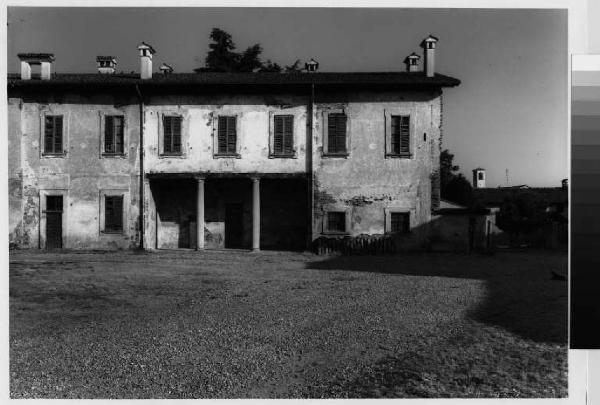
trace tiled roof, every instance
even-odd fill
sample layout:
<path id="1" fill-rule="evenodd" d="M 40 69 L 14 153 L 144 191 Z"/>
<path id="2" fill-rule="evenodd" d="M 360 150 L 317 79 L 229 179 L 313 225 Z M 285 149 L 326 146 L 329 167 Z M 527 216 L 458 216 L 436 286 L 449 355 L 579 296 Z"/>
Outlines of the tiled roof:
<path id="1" fill-rule="evenodd" d="M 531 192 L 539 194 L 550 204 L 566 204 L 568 200 L 568 190 L 560 187 L 553 187 L 541 188 L 531 187 L 527 188 L 509 187 L 499 187 L 497 188 L 489 188 L 473 189 L 473 196 L 480 201 L 486 206 L 501 206 L 505 199 L 511 195 L 525 192 L 527 193 Z"/>
<path id="2" fill-rule="evenodd" d="M 52 74 L 51 80 L 21 80 L 19 74 L 8 74 L 8 87 L 50 86 L 57 85 L 106 85 L 111 86 L 118 85 L 137 84 L 154 86 L 167 85 L 282 85 L 384 85 L 438 87 L 452 87 L 460 84 L 460 80 L 440 74 L 430 77 L 425 76 L 422 72 L 372 72 L 338 73 L 321 72 L 315 73 L 274 73 L 270 72 L 256 73 L 228 73 L 205 72 L 201 73 L 173 73 L 166 76 L 160 73 L 155 73 L 151 79 L 140 79 L 139 74 L 113 74 L 109 75 L 93 74 Z"/>

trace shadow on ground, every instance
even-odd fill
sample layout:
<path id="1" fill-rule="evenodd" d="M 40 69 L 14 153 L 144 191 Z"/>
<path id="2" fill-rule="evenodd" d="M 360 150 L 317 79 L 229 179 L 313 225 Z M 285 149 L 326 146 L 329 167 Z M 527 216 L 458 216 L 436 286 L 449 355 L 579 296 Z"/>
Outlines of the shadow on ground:
<path id="1" fill-rule="evenodd" d="M 307 267 L 311 269 L 330 270 L 340 270 L 418 276 L 460 278 L 485 280 L 487 293 L 486 297 L 478 307 L 471 309 L 469 315 L 473 320 L 494 326 L 498 326 L 527 339 L 542 343 L 567 344 L 567 284 L 565 280 L 552 280 L 552 272 L 567 275 L 567 255 L 561 252 L 543 251 L 498 253 L 494 255 L 472 255 L 434 254 L 421 259 L 417 254 L 386 256 L 339 256 L 309 263 Z"/>

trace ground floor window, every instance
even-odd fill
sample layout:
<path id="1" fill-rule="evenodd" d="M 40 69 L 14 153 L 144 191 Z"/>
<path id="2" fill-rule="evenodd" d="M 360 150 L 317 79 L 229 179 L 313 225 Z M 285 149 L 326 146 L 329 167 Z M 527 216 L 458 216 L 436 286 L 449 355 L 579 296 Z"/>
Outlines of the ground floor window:
<path id="1" fill-rule="evenodd" d="M 326 231 L 331 232 L 346 232 L 346 213 L 342 211 L 332 211 L 327 213 L 326 226 Z"/>
<path id="2" fill-rule="evenodd" d="M 390 229 L 391 233 L 398 233 L 405 234 L 410 232 L 410 214 L 407 212 L 392 212 L 390 219 Z"/>
<path id="3" fill-rule="evenodd" d="M 113 196 L 105 195 L 105 223 L 104 232 L 123 232 L 123 195 Z"/>

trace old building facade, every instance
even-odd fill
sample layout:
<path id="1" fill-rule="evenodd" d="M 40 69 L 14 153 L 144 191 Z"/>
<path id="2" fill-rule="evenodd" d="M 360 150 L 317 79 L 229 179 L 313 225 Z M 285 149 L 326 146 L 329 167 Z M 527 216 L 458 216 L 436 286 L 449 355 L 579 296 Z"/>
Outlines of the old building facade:
<path id="1" fill-rule="evenodd" d="M 406 71 L 383 73 L 212 73 L 178 74 L 165 64 L 153 75 L 152 61 L 155 50 L 147 44 L 139 45 L 140 75 L 117 74 L 115 57 L 98 57 L 98 74 L 51 74 L 52 54 L 21 54 L 21 74 L 8 79 L 10 218 L 10 244 L 19 248 L 180 248 L 305 249 L 320 238 L 351 238 L 360 235 L 402 235 L 407 245 L 420 243 L 427 237 L 434 204 L 439 197 L 438 176 L 442 118 L 442 88 L 460 84 L 458 80 L 434 72 L 435 36 L 423 41 L 425 69 L 418 69 L 418 55 L 408 56 Z M 31 66 L 42 65 L 39 79 L 32 75 Z"/>

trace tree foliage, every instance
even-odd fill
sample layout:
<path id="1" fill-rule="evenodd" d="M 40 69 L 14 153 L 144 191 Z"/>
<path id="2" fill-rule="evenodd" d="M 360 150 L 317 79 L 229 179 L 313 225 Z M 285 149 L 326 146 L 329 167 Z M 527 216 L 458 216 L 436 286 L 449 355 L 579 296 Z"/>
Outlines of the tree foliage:
<path id="1" fill-rule="evenodd" d="M 537 193 L 529 191 L 515 192 L 506 198 L 496 216 L 496 224 L 500 229 L 513 235 L 517 235 L 534 231 L 540 228 L 549 221 L 549 216 L 546 210 L 548 205 L 544 198 Z"/>
<path id="2" fill-rule="evenodd" d="M 210 35 L 209 51 L 206 56 L 205 61 L 205 66 L 193 70 L 198 72 L 282 72 L 283 68 L 278 64 L 268 59 L 265 63 L 261 59 L 261 55 L 264 49 L 258 44 L 252 45 L 244 51 L 240 53 L 236 52 L 236 48 L 231 35 L 225 31 L 219 28 L 213 28 Z M 296 60 L 293 64 L 285 67 L 285 72 L 294 72 L 302 70 L 300 60 Z"/>
<path id="3" fill-rule="evenodd" d="M 442 198 L 446 199 L 453 202 L 467 206 L 472 208 L 474 203 L 472 199 L 472 187 L 468 180 L 460 172 L 458 174 L 459 166 L 453 164 L 454 155 L 450 153 L 447 148 L 440 153 L 440 185 Z"/>

